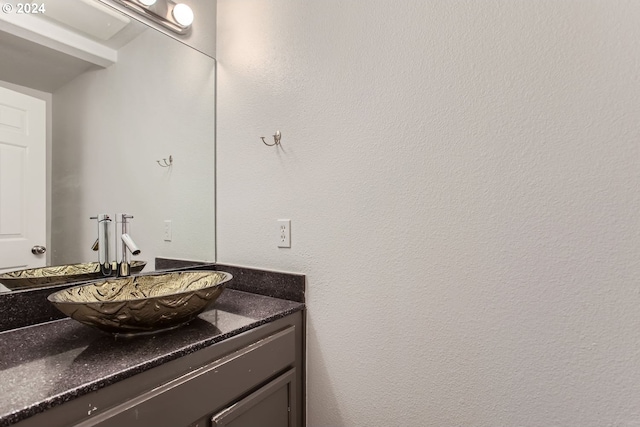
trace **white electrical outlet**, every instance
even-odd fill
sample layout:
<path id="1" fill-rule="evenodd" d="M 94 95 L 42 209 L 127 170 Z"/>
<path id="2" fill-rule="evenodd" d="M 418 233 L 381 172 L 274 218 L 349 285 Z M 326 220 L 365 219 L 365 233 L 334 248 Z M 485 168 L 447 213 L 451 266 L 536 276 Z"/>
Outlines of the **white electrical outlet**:
<path id="1" fill-rule="evenodd" d="M 170 220 L 165 220 L 164 223 L 164 227 L 163 240 L 166 241 L 171 241 L 172 239 L 172 221 Z"/>
<path id="2" fill-rule="evenodd" d="M 281 220 L 283 219 L 277 221 L 278 228 L 277 233 L 278 239 L 277 246 L 283 248 L 291 248 L 291 220 Z"/>

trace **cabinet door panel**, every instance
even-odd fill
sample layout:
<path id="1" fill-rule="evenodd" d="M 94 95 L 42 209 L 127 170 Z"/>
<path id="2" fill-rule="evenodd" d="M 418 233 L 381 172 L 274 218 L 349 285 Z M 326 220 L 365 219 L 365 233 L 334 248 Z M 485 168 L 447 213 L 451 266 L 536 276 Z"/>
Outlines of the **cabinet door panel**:
<path id="1" fill-rule="evenodd" d="M 240 401 L 212 417 L 212 427 L 290 427 L 294 425 L 296 401 L 295 382 L 295 367 Z"/>

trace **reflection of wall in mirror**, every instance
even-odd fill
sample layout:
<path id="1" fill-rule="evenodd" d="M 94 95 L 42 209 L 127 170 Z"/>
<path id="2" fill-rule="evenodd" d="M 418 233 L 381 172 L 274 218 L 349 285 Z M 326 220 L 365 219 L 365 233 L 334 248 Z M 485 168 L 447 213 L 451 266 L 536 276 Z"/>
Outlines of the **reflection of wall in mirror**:
<path id="1" fill-rule="evenodd" d="M 143 253 L 137 258 L 149 262 L 146 271 L 153 269 L 153 259 L 158 256 L 211 261 L 215 260 L 214 199 L 214 104 L 215 60 L 153 30 L 148 30 L 119 50 L 117 63 L 105 69 L 88 71 L 55 92 L 53 98 L 54 120 L 53 189 L 52 228 L 53 264 L 87 261 L 93 261 L 96 256 L 90 247 L 96 236 L 96 224 L 88 218 L 100 213 L 126 212 L 134 215 L 130 231 Z M 172 242 L 163 241 L 163 220 L 172 220 Z M 173 155 L 174 163 L 171 168 L 161 168 L 155 161 Z"/>

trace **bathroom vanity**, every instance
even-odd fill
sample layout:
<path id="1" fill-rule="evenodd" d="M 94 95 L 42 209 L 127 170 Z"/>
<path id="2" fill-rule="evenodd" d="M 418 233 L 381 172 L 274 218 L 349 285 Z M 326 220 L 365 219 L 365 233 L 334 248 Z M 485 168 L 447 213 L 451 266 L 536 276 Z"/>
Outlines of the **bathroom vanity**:
<path id="1" fill-rule="evenodd" d="M 304 301 L 304 276 L 267 272 L 227 266 L 217 266 L 220 270 L 232 272 L 235 279 L 211 308 L 187 325 L 173 330 L 140 337 L 124 338 L 106 334 L 67 318 L 10 330 L 0 333 L 0 346 L 4 354 L 0 364 L 0 382 L 2 390 L 0 405 L 0 426 L 203 426 L 304 426 Z"/>

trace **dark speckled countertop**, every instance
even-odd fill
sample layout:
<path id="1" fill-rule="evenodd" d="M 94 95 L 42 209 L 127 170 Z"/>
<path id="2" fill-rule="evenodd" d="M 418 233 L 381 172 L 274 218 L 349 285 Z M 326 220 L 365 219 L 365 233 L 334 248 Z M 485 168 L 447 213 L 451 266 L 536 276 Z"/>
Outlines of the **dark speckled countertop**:
<path id="1" fill-rule="evenodd" d="M 0 333 L 0 348 L 4 350 L 0 362 L 0 385 L 2 392 L 0 402 L 0 426 L 7 426 L 40 412 L 185 355 L 189 354 L 230 337 L 304 309 L 304 303 L 230 289 L 226 289 L 212 308 L 184 327 L 150 336 L 131 338 L 116 338 L 67 318 L 7 331 Z"/>

